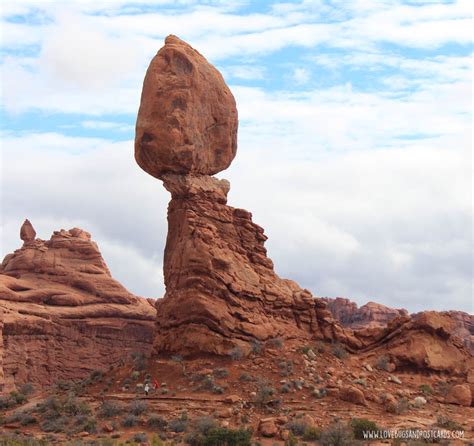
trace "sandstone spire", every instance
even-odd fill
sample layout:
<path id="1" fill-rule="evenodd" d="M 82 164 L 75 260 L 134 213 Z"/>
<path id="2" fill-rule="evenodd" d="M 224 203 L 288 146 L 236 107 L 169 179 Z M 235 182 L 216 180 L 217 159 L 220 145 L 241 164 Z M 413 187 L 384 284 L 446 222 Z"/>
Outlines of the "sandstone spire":
<path id="1" fill-rule="evenodd" d="M 202 352 L 224 354 L 235 348 L 248 349 L 252 341 L 263 341 L 277 336 L 303 338 L 337 338 L 345 335 L 341 327 L 336 324 L 322 302 L 315 300 L 309 291 L 302 289 L 294 282 L 280 279 L 273 270 L 273 263 L 266 255 L 264 230 L 254 223 L 250 212 L 226 206 L 229 182 L 209 176 L 228 167 L 236 153 L 237 112 L 234 99 L 220 74 L 203 56 L 177 37 L 170 36 L 152 61 L 145 77 L 136 129 L 135 156 L 138 163 L 145 171 L 163 181 L 172 198 L 168 208 L 168 232 L 164 258 L 165 297 L 157 303 L 157 334 L 155 340 L 155 350 L 185 354 Z"/>

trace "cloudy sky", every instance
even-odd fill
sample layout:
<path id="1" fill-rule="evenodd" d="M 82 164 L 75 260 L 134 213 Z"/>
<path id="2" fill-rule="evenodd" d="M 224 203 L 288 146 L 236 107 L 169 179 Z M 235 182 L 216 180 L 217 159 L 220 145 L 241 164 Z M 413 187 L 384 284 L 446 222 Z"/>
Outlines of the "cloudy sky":
<path id="1" fill-rule="evenodd" d="M 167 34 L 175 34 L 188 41 L 220 69 L 236 97 L 240 118 L 238 155 L 230 168 L 218 176 L 232 181 L 228 204 L 253 211 L 254 221 L 264 227 L 269 238 L 266 245 L 280 275 L 295 280 L 318 296 L 345 296 L 361 304 L 370 300 L 415 311 L 425 309 L 457 309 L 472 312 L 472 125 L 471 121 L 472 85 L 472 1 L 322 0 L 269 1 L 209 0 L 74 1 L 2 0 L 1 48 L 2 70 L 2 256 L 20 247 L 19 228 L 24 218 L 31 218 L 40 238 L 48 238 L 53 230 L 78 226 L 91 231 L 115 277 L 136 294 L 159 298 L 163 293 L 162 258 L 166 233 L 166 208 L 169 197 L 160 182 L 140 170 L 133 159 L 134 126 L 145 69 Z"/>

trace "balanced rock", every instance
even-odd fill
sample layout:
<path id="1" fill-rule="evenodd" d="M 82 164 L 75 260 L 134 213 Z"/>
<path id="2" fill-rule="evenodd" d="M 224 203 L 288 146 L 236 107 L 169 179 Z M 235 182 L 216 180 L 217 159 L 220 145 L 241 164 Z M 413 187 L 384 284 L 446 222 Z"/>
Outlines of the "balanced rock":
<path id="1" fill-rule="evenodd" d="M 36 232 L 31 223 L 28 219 L 25 219 L 25 220 L 20 229 L 20 237 L 25 243 L 32 242 L 34 241 L 36 236 Z"/>
<path id="2" fill-rule="evenodd" d="M 165 45 L 152 60 L 145 77 L 136 127 L 135 150 L 135 158 L 140 167 L 151 175 L 161 179 L 164 174 L 191 174 L 212 175 L 227 168 L 235 156 L 237 147 L 237 130 L 238 122 L 236 104 L 233 96 L 219 72 L 199 53 L 189 45 L 175 36 L 168 36 L 165 41 Z"/>

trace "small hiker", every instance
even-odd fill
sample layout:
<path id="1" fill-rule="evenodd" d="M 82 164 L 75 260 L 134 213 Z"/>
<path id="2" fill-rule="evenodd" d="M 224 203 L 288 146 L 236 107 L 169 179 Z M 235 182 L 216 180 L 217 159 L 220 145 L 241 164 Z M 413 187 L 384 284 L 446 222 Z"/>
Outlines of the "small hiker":
<path id="1" fill-rule="evenodd" d="M 150 388 L 148 383 L 146 383 L 144 387 L 145 395 L 148 396 Z"/>
<path id="2" fill-rule="evenodd" d="M 153 380 L 153 386 L 156 391 L 159 387 L 159 383 L 157 379 L 155 377 Z"/>

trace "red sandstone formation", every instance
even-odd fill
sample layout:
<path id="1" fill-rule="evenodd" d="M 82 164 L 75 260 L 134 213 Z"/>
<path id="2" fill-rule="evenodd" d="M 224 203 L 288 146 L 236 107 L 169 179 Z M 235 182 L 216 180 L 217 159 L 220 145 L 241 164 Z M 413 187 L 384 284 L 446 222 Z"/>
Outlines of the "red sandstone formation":
<path id="1" fill-rule="evenodd" d="M 328 298 L 322 298 L 328 305 L 327 307 L 331 313 L 343 326 L 356 329 L 371 327 L 385 327 L 392 320 L 398 317 L 408 316 L 408 311 L 404 309 L 395 309 L 373 302 L 369 302 L 359 308 L 357 304 L 345 298 L 338 297 L 334 299 Z"/>
<path id="2" fill-rule="evenodd" d="M 236 347 L 248 352 L 251 341 L 265 341 L 274 337 L 293 338 L 306 342 L 312 338 L 343 342 L 350 351 L 383 351 L 389 353 L 395 365 L 463 373 L 469 355 L 449 332 L 450 319 L 422 318 L 410 319 L 405 310 L 391 310 L 383 306 L 371 303 L 359 309 L 360 321 L 374 321 L 371 327 L 354 332 L 344 328 L 335 321 L 324 300 L 314 298 L 308 290 L 301 289 L 295 282 L 278 278 L 273 269 L 273 263 L 266 255 L 264 230 L 252 221 L 251 212 L 227 206 L 228 181 L 208 176 L 228 167 L 235 154 L 235 140 L 237 128 L 235 102 L 218 72 L 197 51 L 171 35 L 151 63 L 146 75 L 137 122 L 135 153 L 138 164 L 148 173 L 163 180 L 165 188 L 172 194 L 168 209 L 168 231 L 164 260 L 166 296 L 157 303 L 157 330 L 154 345 L 156 352 L 175 352 L 186 355 L 204 353 L 227 354 Z M 388 328 L 385 324 L 395 317 Z"/>
<path id="3" fill-rule="evenodd" d="M 448 315 L 432 311 L 427 311 L 414 316 L 394 319 L 385 328 L 367 328 L 354 332 L 359 339 L 366 339 L 366 347 L 360 351 L 370 357 L 379 358 L 385 355 L 397 368 L 403 368 L 447 372 L 454 375 L 465 375 L 474 365 L 473 356 L 465 347 L 462 340 L 453 333 L 455 321 Z"/>
<path id="4" fill-rule="evenodd" d="M 237 111 L 234 98 L 219 72 L 200 54 L 186 43 L 174 36 L 168 36 L 165 41 L 165 45 L 152 60 L 144 80 L 141 102 L 136 125 L 135 156 L 138 164 L 149 174 L 159 178 L 168 173 L 187 174 L 212 175 L 228 167 L 235 156 L 237 147 Z"/>
<path id="5" fill-rule="evenodd" d="M 345 298 L 338 297 L 336 298 L 323 298 L 335 319 L 339 321 L 343 326 L 357 330 L 369 328 L 386 328 L 391 321 L 397 318 L 402 318 L 408 316 L 407 310 L 403 309 L 395 309 L 373 302 L 369 302 L 359 308 L 355 302 Z M 447 311 L 438 313 L 446 316 L 450 326 L 450 334 L 463 340 L 465 346 L 474 354 L 474 316 L 461 311 Z M 411 315 L 415 318 L 421 317 L 424 312 Z"/>
<path id="6" fill-rule="evenodd" d="M 273 263 L 266 255 L 264 230 L 253 223 L 249 212 L 226 205 L 229 182 L 209 176 L 228 167 L 236 152 L 237 113 L 234 99 L 219 73 L 198 52 L 174 36 L 170 36 L 152 61 L 145 78 L 137 126 L 135 153 L 138 164 L 148 173 L 162 179 L 172 197 L 168 211 L 169 228 L 164 261 L 166 295 L 157 305 L 158 316 L 155 346 L 157 351 L 177 352 L 184 354 L 203 352 L 224 354 L 236 347 L 247 349 L 252 340 L 263 340 L 280 336 L 308 338 L 314 337 L 329 338 L 347 337 L 320 302 L 315 301 L 310 292 L 302 289 L 294 282 L 280 279 L 273 271 Z"/>
<path id="7" fill-rule="evenodd" d="M 56 231 L 48 241 L 34 239 L 35 231 L 27 219 L 21 229 L 21 236 L 25 243 L 23 247 L 6 256 L 0 268 L 0 374 L 0 387 L 7 391 L 25 382 L 33 382 L 41 385 L 53 383 L 58 380 L 84 377 L 94 369 L 105 369 L 134 350 L 149 353 L 153 336 L 154 307 L 146 300 L 133 295 L 112 278 L 96 244 L 90 239 L 90 234 L 78 228 Z"/>

